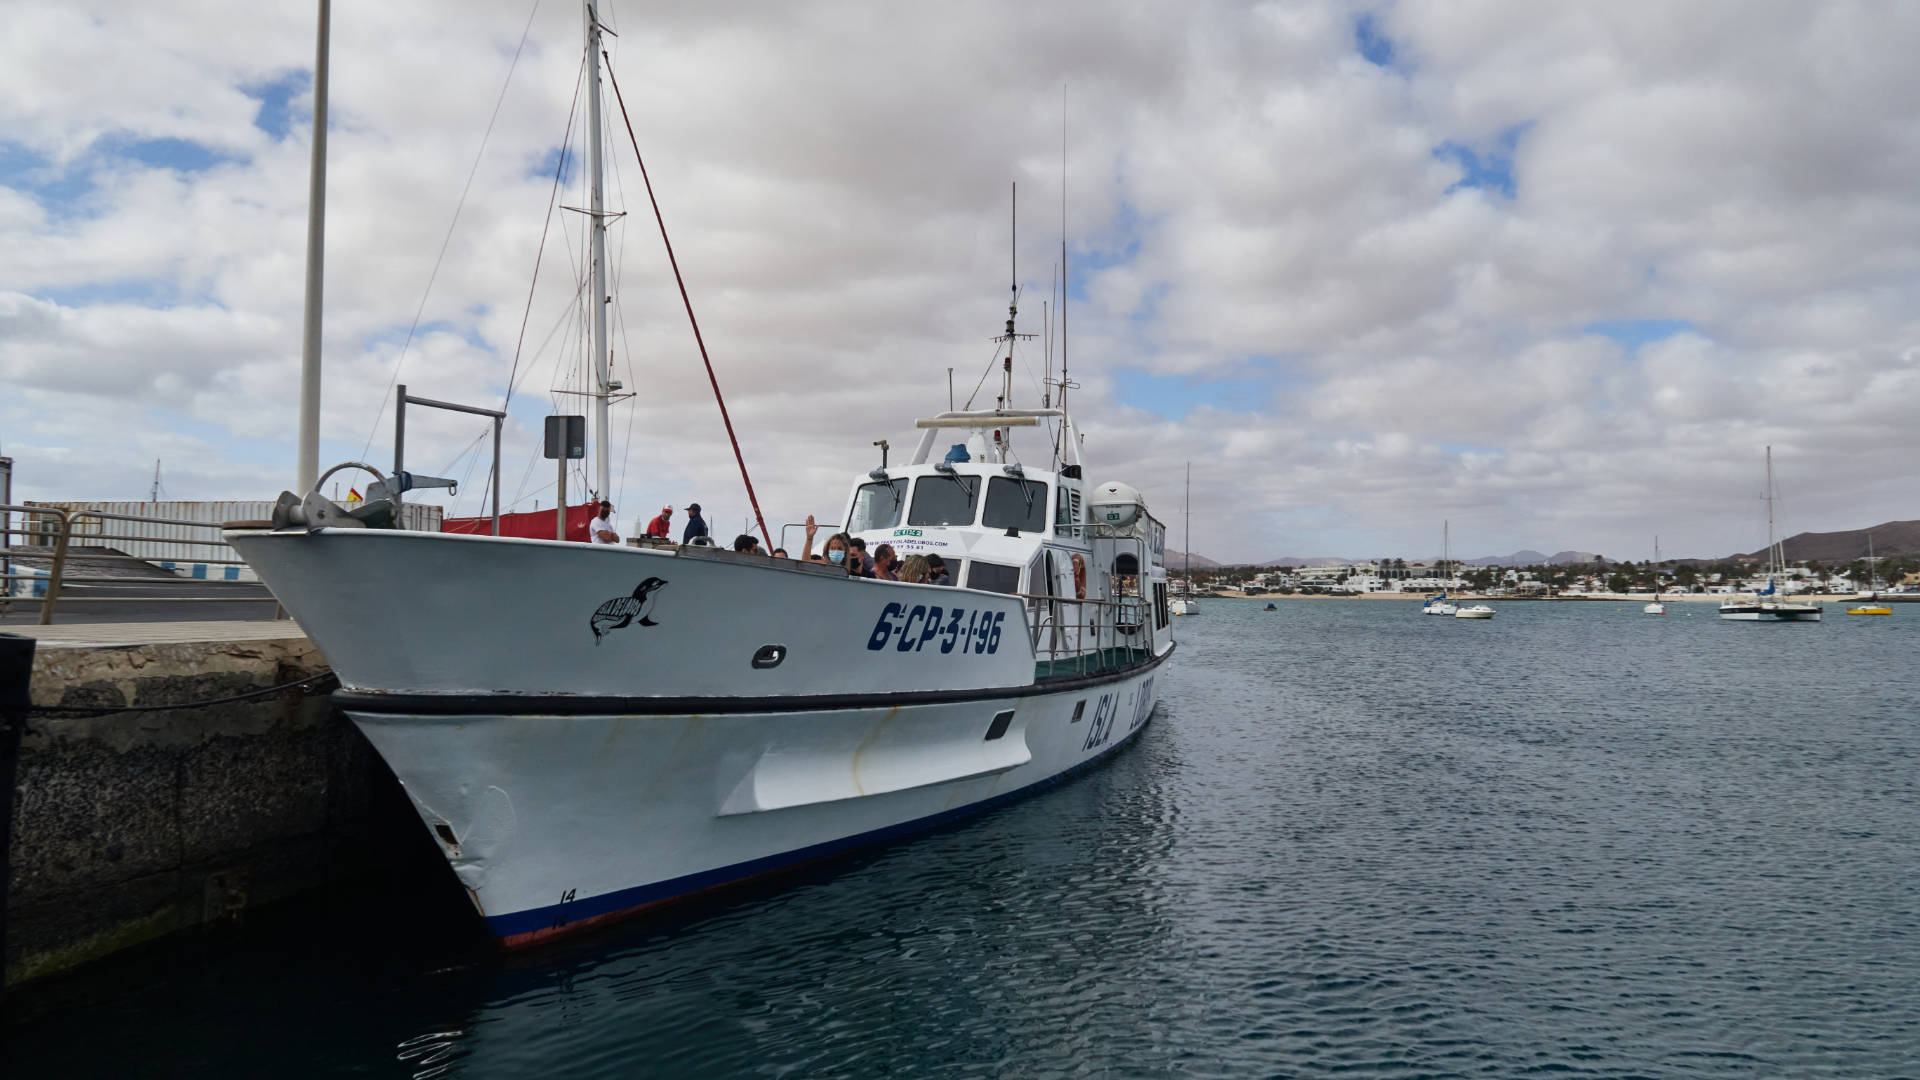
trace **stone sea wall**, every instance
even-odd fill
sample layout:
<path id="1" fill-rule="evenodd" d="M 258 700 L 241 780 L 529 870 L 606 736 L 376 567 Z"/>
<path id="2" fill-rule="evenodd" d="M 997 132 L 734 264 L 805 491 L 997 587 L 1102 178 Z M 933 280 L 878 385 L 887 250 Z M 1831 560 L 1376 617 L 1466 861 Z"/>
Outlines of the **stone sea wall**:
<path id="1" fill-rule="evenodd" d="M 33 714 L 22 737 L 13 799 L 5 965 L 8 986 L 54 974 L 165 935 L 237 919 L 249 908 L 367 868 L 375 852 L 392 848 L 398 830 L 419 829 L 389 771 L 354 727 L 330 706 L 324 687 L 193 709 L 92 715 Z M 298 635 L 275 640 L 87 646 L 42 642 L 36 651 L 31 688 L 34 705 L 101 706 L 164 705 L 217 699 L 326 672 L 325 657 Z"/>

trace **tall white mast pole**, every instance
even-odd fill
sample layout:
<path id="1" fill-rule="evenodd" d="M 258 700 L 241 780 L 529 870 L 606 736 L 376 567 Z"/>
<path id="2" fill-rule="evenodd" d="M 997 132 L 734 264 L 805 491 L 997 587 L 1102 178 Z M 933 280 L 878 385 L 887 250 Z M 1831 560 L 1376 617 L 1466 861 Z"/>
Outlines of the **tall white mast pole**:
<path id="1" fill-rule="evenodd" d="M 605 248 L 606 221 L 603 204 L 603 171 L 600 56 L 602 39 L 594 4 L 588 0 L 586 8 L 589 83 L 590 169 L 591 270 L 592 290 L 590 346 L 593 350 L 595 381 L 594 389 L 595 498 L 609 498 L 609 360 L 607 352 L 606 309 L 608 303 Z"/>
<path id="2" fill-rule="evenodd" d="M 1774 486 L 1771 464 L 1771 448 L 1769 444 L 1766 448 L 1766 468 L 1769 548 L 1768 549 L 1769 564 L 1768 571 L 1770 579 L 1774 579 L 1777 573 L 1776 562 L 1783 568 L 1784 562 L 1783 551 L 1777 549 L 1775 537 Z"/>
<path id="3" fill-rule="evenodd" d="M 321 344 L 326 146 L 327 126 L 330 0 L 318 0 L 318 23 L 314 79 L 313 134 L 311 148 L 309 210 L 295 492 L 305 494 L 317 482 L 321 384 Z"/>

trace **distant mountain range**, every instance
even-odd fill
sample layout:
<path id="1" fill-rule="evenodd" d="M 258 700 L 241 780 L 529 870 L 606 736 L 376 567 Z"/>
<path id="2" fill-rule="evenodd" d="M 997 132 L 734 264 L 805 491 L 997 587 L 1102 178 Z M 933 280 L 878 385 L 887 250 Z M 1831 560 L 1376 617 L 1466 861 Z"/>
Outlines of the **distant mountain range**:
<path id="1" fill-rule="evenodd" d="M 1788 562 L 1812 560 L 1827 563 L 1846 562 L 1866 558 L 1870 533 L 1874 554 L 1883 557 L 1920 555 L 1920 520 L 1886 522 L 1866 529 L 1819 533 L 1807 532 L 1794 535 L 1782 542 Z M 1524 548 L 1509 555 L 1493 555 L 1459 560 L 1463 565 L 1507 567 L 1590 564 L 1599 556 L 1591 551 L 1563 550 L 1550 555 Z M 1250 565 L 1265 568 L 1277 568 L 1362 563 L 1370 560 L 1345 556 L 1283 556 Z M 1716 558 L 1674 558 L 1666 561 L 1677 563 L 1708 563 L 1724 561 L 1765 562 L 1765 550 Z M 1191 564 L 1196 568 L 1215 569 L 1223 564 L 1195 553 Z M 1183 555 L 1169 550 L 1164 561 L 1167 567 L 1181 567 Z M 1438 561 L 1437 555 L 1420 560 L 1430 564 Z"/>
<path id="2" fill-rule="evenodd" d="M 1163 553 L 1162 565 L 1169 568 L 1177 569 L 1184 568 L 1187 564 L 1188 554 L 1169 549 Z M 1202 555 L 1196 553 L 1191 555 L 1191 566 L 1197 569 L 1219 569 L 1223 564 Z"/>
<path id="3" fill-rule="evenodd" d="M 1523 550 L 1506 556 L 1491 556 L 1458 560 L 1462 565 L 1479 566 L 1520 566 L 1546 564 L 1556 565 L 1591 562 L 1595 556 L 1591 552 L 1563 551 L 1550 556 L 1531 550 Z M 1363 563 L 1371 560 L 1344 556 L 1285 556 L 1256 564 L 1261 567 L 1278 568 Z M 1437 563 L 1440 556 L 1434 555 L 1422 560 L 1411 560 L 1416 562 Z"/>
<path id="4" fill-rule="evenodd" d="M 1845 562 L 1867 558 L 1870 533 L 1873 554 L 1880 557 L 1920 555 L 1920 520 L 1886 522 L 1866 529 L 1820 533 L 1806 532 L 1787 538 L 1782 545 L 1787 561 L 1815 560 L 1825 563 Z M 1764 562 L 1766 551 L 1762 549 L 1748 554 L 1731 556 L 1730 559 Z"/>
<path id="5" fill-rule="evenodd" d="M 1468 566 L 1497 566 L 1512 567 L 1536 565 L 1562 565 L 1592 563 L 1598 556 L 1592 552 L 1564 550 L 1550 556 L 1530 549 L 1525 549 L 1506 556 L 1491 556 L 1462 560 Z"/>

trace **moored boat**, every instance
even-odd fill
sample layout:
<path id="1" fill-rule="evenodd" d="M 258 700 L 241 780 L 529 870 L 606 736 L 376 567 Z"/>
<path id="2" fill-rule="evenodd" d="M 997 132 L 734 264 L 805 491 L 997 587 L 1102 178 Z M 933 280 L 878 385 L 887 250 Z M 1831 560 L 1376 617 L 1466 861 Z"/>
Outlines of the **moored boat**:
<path id="1" fill-rule="evenodd" d="M 1483 603 L 1460 608 L 1454 612 L 1454 617 L 1461 619 L 1490 619 L 1494 617 L 1495 610 Z"/>
<path id="2" fill-rule="evenodd" d="M 1768 509 L 1767 588 L 1722 603 L 1719 611 L 1720 619 L 1734 621 L 1783 622 L 1791 621 L 1818 622 L 1822 617 L 1822 608 L 1817 604 L 1779 599 L 1778 584 L 1785 571 L 1784 551 L 1776 536 L 1774 512 L 1775 487 L 1769 446 L 1766 451 L 1766 496 Z"/>
<path id="3" fill-rule="evenodd" d="M 1099 761 L 1138 734 L 1154 714 L 1159 669 L 1173 653 L 1164 565 L 1165 528 L 1127 484 L 1087 485 L 1077 429 L 1065 408 L 1064 352 L 1056 407 L 1012 409 L 1010 384 L 994 410 L 958 409 L 914 421 L 922 440 L 910 462 L 856 475 L 844 506 L 848 535 L 908 556 L 938 554 L 951 573 L 951 585 L 850 576 L 846 567 L 701 546 L 593 544 L 496 536 L 409 532 L 389 527 L 410 478 L 377 476 L 367 501 L 348 510 L 321 494 L 331 469 L 303 493 L 283 492 L 270 522 L 231 523 L 224 535 L 323 651 L 342 685 L 334 699 L 392 768 L 461 886 L 500 942 L 525 945 L 992 806 Z M 591 325 L 599 495 L 608 475 L 604 409 L 619 386 L 608 379 L 603 313 Z M 593 274 L 603 276 L 605 213 L 601 212 L 598 102 L 593 115 Z M 589 6 L 587 58 L 597 88 L 600 31 Z M 1012 447 L 1025 428 L 1038 434 L 1027 466 Z M 936 455 L 943 432 L 961 440 Z"/>

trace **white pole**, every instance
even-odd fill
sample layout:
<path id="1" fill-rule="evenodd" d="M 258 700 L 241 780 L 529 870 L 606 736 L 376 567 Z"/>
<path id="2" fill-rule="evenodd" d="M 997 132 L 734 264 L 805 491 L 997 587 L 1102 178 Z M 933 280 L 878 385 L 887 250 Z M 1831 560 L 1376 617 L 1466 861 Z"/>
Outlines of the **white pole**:
<path id="1" fill-rule="evenodd" d="M 603 211 L 603 175 L 600 74 L 601 33 L 593 3 L 589 0 L 586 5 L 589 76 L 590 173 L 590 217 L 592 224 L 592 267 L 591 346 L 593 351 L 595 376 L 594 396 L 595 496 L 609 499 L 609 359 L 607 354 L 606 311 L 607 304 L 605 239 L 606 221 Z"/>
<path id="2" fill-rule="evenodd" d="M 313 134 L 311 151 L 308 234 L 295 492 L 305 494 L 317 481 L 321 386 L 321 333 L 323 276 L 325 184 L 330 0 L 318 0 L 318 22 L 314 81 Z"/>

